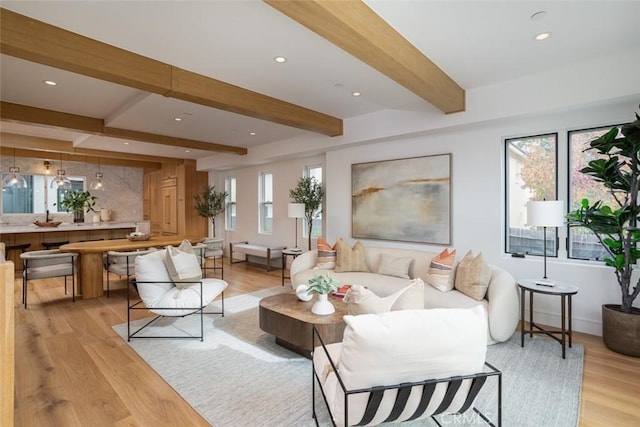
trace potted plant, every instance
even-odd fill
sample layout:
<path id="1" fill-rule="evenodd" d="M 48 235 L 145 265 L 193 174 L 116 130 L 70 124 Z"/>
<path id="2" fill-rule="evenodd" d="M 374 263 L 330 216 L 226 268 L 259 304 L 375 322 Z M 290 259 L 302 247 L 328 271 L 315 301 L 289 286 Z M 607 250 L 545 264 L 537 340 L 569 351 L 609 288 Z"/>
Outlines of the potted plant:
<path id="1" fill-rule="evenodd" d="M 73 212 L 74 216 L 74 222 L 84 222 L 84 212 L 95 212 L 94 208 L 97 198 L 88 191 L 76 190 L 67 190 L 64 194 L 62 199 L 59 205 L 69 211 Z"/>
<path id="2" fill-rule="evenodd" d="M 334 306 L 328 300 L 328 295 L 329 293 L 337 290 L 339 286 L 339 282 L 334 278 L 327 275 L 314 275 L 314 278 L 309 279 L 307 289 L 307 294 L 318 293 L 319 297 L 317 302 L 312 307 L 312 313 L 320 315 L 327 315 L 333 313 L 335 310 Z"/>
<path id="3" fill-rule="evenodd" d="M 290 190 L 290 198 L 295 203 L 301 203 L 305 205 L 305 218 L 308 228 L 308 248 L 311 249 L 311 239 L 313 223 L 313 219 L 318 217 L 321 211 L 324 192 L 321 183 L 319 183 L 315 177 L 303 177 L 299 179 L 295 188 Z"/>
<path id="4" fill-rule="evenodd" d="M 195 209 L 200 216 L 207 218 L 211 221 L 213 229 L 213 237 L 216 237 L 216 226 L 215 221 L 217 216 L 224 212 L 226 205 L 226 200 L 228 196 L 228 192 L 219 192 L 215 190 L 215 186 L 204 186 L 202 191 L 194 196 L 195 204 Z"/>
<path id="5" fill-rule="evenodd" d="M 615 206 L 609 206 L 600 201 L 592 203 L 587 199 L 583 199 L 579 208 L 567 215 L 568 225 L 574 227 L 585 227 L 593 232 L 610 256 L 603 259 L 605 263 L 613 268 L 617 282 L 622 294 L 621 304 L 603 304 L 602 309 L 603 339 L 606 346 L 616 352 L 640 358 L 640 309 L 633 307 L 633 303 L 640 292 L 640 279 L 632 279 L 633 267 L 640 258 L 640 251 L 637 246 L 640 239 L 638 193 L 640 189 L 640 117 L 637 113 L 635 121 L 622 126 L 620 131 L 616 126 L 600 137 L 590 142 L 590 147 L 585 150 L 593 150 L 601 156 L 579 171 L 605 186 L 615 202 Z"/>

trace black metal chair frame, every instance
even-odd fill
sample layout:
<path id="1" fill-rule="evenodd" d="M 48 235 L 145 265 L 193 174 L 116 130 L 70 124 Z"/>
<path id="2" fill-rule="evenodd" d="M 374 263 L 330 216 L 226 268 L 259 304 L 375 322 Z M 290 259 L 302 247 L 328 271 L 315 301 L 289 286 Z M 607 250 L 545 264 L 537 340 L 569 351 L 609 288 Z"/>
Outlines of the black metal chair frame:
<path id="1" fill-rule="evenodd" d="M 222 254 L 218 257 L 210 257 L 213 261 L 213 267 L 207 267 L 206 262 L 207 258 L 205 256 L 206 248 L 200 248 L 200 258 L 202 263 L 201 268 L 203 272 L 203 278 L 206 278 L 206 270 L 213 270 L 215 275 L 216 270 L 221 270 L 221 279 L 224 280 L 224 252 L 222 249 Z M 220 267 L 216 266 L 216 259 L 220 258 L 221 260 Z"/>
<path id="2" fill-rule="evenodd" d="M 445 411 L 451 403 L 464 380 L 473 380 L 468 394 L 459 414 L 465 413 L 469 409 L 488 378 L 496 375 L 498 379 L 497 426 L 502 426 L 502 373 L 492 365 L 485 361 L 485 365 L 490 370 L 469 375 L 451 377 L 439 379 L 429 379 L 421 381 L 385 386 L 380 386 L 363 389 L 347 390 L 337 368 L 328 351 L 318 331 L 314 324 L 312 334 L 313 349 L 317 348 L 316 339 L 318 340 L 330 363 L 333 370 L 344 393 L 344 425 L 348 427 L 348 410 L 349 396 L 357 394 L 370 393 L 363 417 L 356 425 L 365 425 L 372 421 L 375 416 L 386 390 L 398 390 L 392 411 L 384 422 L 394 422 L 401 415 L 404 409 L 412 388 L 418 386 L 423 387 L 422 396 L 420 403 L 414 414 L 407 421 L 419 418 L 428 407 L 433 393 L 437 384 L 442 383 L 447 383 L 447 387 L 443 401 L 430 417 L 438 426 L 442 424 L 434 417 Z M 318 422 L 316 410 L 315 388 L 317 382 L 327 409 L 330 415 L 333 426 L 336 426 L 323 388 L 312 362 L 312 415 L 318 427 Z M 496 427 L 489 418 L 474 406 L 472 410 L 477 414 L 490 426 Z"/>
<path id="3" fill-rule="evenodd" d="M 182 283 L 200 283 L 200 307 L 153 307 L 152 310 L 195 310 L 191 313 L 179 316 L 165 316 L 157 313 L 153 318 L 132 333 L 131 330 L 131 310 L 143 310 L 150 311 L 151 309 L 146 307 L 143 302 L 139 297 L 132 302 L 131 295 L 131 289 L 133 288 L 137 291 L 138 284 L 151 283 L 170 283 L 174 284 L 174 282 L 140 282 L 135 279 L 131 280 L 127 280 L 127 328 L 128 342 L 133 338 L 159 338 L 182 339 L 199 339 L 203 342 L 204 334 L 204 314 L 219 314 L 224 318 L 224 290 L 221 294 L 221 312 L 204 312 L 203 299 L 203 281 L 187 282 Z M 196 336 L 192 335 L 172 336 L 137 336 L 141 331 L 152 324 L 157 320 L 164 317 L 185 317 L 194 314 L 200 314 L 200 335 Z"/>

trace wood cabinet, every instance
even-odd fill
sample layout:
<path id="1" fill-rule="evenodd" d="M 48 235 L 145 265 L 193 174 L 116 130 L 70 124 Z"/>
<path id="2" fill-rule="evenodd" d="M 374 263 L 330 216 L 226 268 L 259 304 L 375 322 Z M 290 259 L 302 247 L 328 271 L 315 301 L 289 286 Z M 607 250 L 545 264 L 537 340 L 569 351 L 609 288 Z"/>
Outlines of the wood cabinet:
<path id="1" fill-rule="evenodd" d="M 162 235 L 173 235 L 178 234 L 178 214 L 177 191 L 176 178 L 162 179 Z"/>
<path id="2" fill-rule="evenodd" d="M 195 210 L 195 204 L 194 195 L 202 190 L 208 183 L 208 174 L 204 172 L 197 172 L 194 161 L 178 165 L 168 165 L 159 171 L 146 172 L 144 178 L 144 219 L 150 221 L 152 234 L 202 236 L 208 236 L 208 219 L 199 216 Z"/>

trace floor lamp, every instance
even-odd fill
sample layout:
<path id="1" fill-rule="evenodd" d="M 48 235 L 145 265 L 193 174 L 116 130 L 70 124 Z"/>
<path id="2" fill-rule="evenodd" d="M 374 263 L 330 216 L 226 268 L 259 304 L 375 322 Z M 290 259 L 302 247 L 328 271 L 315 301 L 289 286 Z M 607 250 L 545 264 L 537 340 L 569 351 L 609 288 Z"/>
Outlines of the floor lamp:
<path id="1" fill-rule="evenodd" d="M 546 249 L 546 233 L 547 227 L 560 227 L 565 225 L 565 221 L 564 202 L 555 200 L 557 201 L 530 201 L 527 206 L 527 226 L 542 226 L 544 230 L 543 234 L 544 250 L 543 248 L 544 262 L 544 276 L 542 281 L 536 281 L 536 283 L 550 286 L 554 285 L 553 281 L 547 280 L 547 271 L 546 260 L 547 256 Z"/>
<path id="2" fill-rule="evenodd" d="M 297 230 L 297 226 L 298 218 L 305 218 L 305 204 L 301 203 L 288 203 L 288 218 L 295 218 L 295 246 L 292 250 L 300 251 L 297 244 L 297 236 L 298 238 Z"/>

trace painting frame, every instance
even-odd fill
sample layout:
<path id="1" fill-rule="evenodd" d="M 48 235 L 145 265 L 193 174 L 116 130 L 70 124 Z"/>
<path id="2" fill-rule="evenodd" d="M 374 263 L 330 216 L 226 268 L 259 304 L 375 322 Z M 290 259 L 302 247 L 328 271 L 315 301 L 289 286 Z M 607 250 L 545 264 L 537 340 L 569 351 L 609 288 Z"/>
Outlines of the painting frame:
<path id="1" fill-rule="evenodd" d="M 351 164 L 352 237 L 358 239 L 388 240 L 449 246 L 452 241 L 451 212 L 451 192 L 452 158 L 451 153 L 359 163 Z"/>

